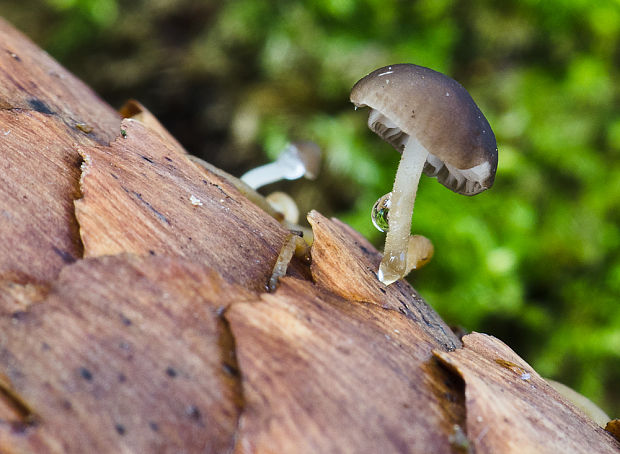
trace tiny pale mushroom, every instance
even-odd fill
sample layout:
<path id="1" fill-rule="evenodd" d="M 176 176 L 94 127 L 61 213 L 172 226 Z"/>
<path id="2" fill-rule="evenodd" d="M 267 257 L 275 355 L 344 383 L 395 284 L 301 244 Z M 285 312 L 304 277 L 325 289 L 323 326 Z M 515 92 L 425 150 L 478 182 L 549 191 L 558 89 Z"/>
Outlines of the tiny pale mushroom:
<path id="1" fill-rule="evenodd" d="M 292 142 L 286 147 L 274 162 L 252 169 L 241 176 L 241 180 L 253 189 L 257 189 L 268 184 L 284 179 L 293 180 L 303 177 L 310 179 L 315 179 L 319 173 L 321 158 L 321 151 L 316 143 L 308 141 Z"/>
<path id="2" fill-rule="evenodd" d="M 456 81 L 431 69 L 411 64 L 396 64 L 375 70 L 357 82 L 351 90 L 350 100 L 357 107 L 370 107 L 368 127 L 402 154 L 391 193 L 387 232 L 383 257 L 377 275 L 380 281 L 388 285 L 405 276 L 412 267 L 408 262 L 410 242 L 411 221 L 418 184 L 422 172 L 438 179 L 440 183 L 457 193 L 467 195 L 476 195 L 492 186 L 497 168 L 497 147 L 494 134 L 488 122 L 467 91 Z"/>
<path id="3" fill-rule="evenodd" d="M 270 194 L 265 197 L 266 201 L 278 212 L 284 216 L 284 221 L 291 224 L 297 224 L 299 220 L 299 210 L 295 202 L 292 197 L 285 193 L 280 191 L 277 191 Z"/>
<path id="4" fill-rule="evenodd" d="M 294 255 L 304 263 L 309 263 L 310 259 L 309 247 L 312 245 L 313 239 L 312 229 L 298 224 L 299 216 L 299 211 L 295 201 L 287 194 L 279 191 L 269 194 L 266 198 L 256 191 L 263 186 L 283 179 L 292 180 L 304 177 L 315 180 L 319 172 L 321 159 L 321 149 L 313 142 L 293 142 L 286 147 L 276 161 L 247 171 L 240 179 L 195 156 L 187 155 L 191 161 L 209 171 L 231 182 L 242 194 L 277 220 L 290 231 L 287 239 L 279 254 L 273 269 L 272 275 L 267 285 L 268 291 L 275 291 L 280 278 L 286 274 L 289 263 Z"/>

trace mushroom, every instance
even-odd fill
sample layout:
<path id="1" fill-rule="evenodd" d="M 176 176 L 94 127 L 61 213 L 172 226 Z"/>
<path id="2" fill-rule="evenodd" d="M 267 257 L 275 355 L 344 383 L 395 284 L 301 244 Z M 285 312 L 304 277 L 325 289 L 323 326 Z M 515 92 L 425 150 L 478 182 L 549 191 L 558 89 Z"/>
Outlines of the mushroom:
<path id="1" fill-rule="evenodd" d="M 292 197 L 285 193 L 280 191 L 276 191 L 266 196 L 265 199 L 273 209 L 280 213 L 284 216 L 284 221 L 290 224 L 297 224 L 299 220 L 299 210 L 295 202 Z"/>
<path id="2" fill-rule="evenodd" d="M 296 142 L 289 144 L 274 162 L 252 169 L 241 176 L 241 180 L 253 189 L 256 189 L 266 185 L 283 179 L 292 180 L 304 177 L 311 179 L 315 179 L 318 174 L 321 160 L 321 152 L 319 147 L 314 142 Z"/>
<path id="3" fill-rule="evenodd" d="M 357 82 L 352 89 L 350 99 L 356 107 L 370 107 L 368 127 L 402 154 L 390 199 L 387 233 L 383 257 L 377 275 L 380 281 L 388 285 L 405 276 L 407 272 L 408 249 L 414 203 L 421 172 L 437 178 L 443 185 L 460 194 L 475 195 L 489 188 L 493 183 L 497 166 L 497 148 L 494 134 L 487 120 L 466 90 L 456 81 L 440 73 L 427 68 L 411 64 L 397 64 L 377 69 Z"/>

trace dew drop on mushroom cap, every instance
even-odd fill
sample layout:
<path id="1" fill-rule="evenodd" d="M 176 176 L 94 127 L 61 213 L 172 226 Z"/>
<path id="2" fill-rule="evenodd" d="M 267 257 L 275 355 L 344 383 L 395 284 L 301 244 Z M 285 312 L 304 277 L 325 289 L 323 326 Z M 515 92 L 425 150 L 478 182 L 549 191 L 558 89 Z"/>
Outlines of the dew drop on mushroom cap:
<path id="1" fill-rule="evenodd" d="M 356 83 L 351 92 L 351 101 L 357 107 L 370 107 L 368 127 L 402 153 L 392 192 L 390 214 L 383 259 L 377 274 L 379 279 L 387 285 L 405 276 L 407 268 L 407 256 L 414 202 L 421 173 L 437 178 L 443 185 L 460 194 L 475 195 L 490 187 L 493 183 L 497 166 L 497 149 L 495 137 L 488 122 L 469 94 L 459 83 L 444 75 L 430 69 L 411 64 L 397 64 L 377 69 Z"/>

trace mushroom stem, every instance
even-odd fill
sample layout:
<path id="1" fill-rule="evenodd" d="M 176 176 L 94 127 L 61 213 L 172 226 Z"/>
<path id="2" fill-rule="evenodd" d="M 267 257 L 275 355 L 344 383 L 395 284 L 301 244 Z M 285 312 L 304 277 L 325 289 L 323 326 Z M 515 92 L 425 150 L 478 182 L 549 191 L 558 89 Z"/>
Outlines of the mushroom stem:
<path id="1" fill-rule="evenodd" d="M 297 147 L 293 144 L 289 144 L 274 162 L 252 169 L 241 176 L 241 180 L 252 188 L 257 189 L 268 184 L 285 179 L 290 180 L 294 180 L 304 176 L 306 169 Z"/>
<path id="2" fill-rule="evenodd" d="M 254 189 L 257 189 L 261 187 L 281 180 L 286 178 L 286 173 L 278 161 L 277 161 L 252 169 L 244 174 L 241 179 L 244 182 Z"/>
<path id="3" fill-rule="evenodd" d="M 420 177 L 429 152 L 414 136 L 410 136 L 403 151 L 396 175 L 391 198 L 391 206 L 389 216 L 389 229 L 387 233 L 383 257 L 377 275 L 381 282 L 388 285 L 405 276 L 407 272 L 407 262 L 408 248 L 414 204 Z"/>

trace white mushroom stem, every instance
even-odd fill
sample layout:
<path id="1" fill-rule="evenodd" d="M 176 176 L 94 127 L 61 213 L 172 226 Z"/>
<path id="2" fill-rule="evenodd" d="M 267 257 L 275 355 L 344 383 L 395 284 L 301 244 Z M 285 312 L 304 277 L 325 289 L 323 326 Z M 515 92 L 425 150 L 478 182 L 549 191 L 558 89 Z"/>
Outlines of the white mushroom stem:
<path id="1" fill-rule="evenodd" d="M 420 177 L 424 167 L 428 152 L 415 137 L 410 136 L 407 142 L 398 167 L 392 192 L 388 225 L 389 229 L 387 233 L 383 257 L 377 275 L 381 282 L 388 285 L 403 277 L 407 274 L 407 262 L 408 248 L 414 204 Z"/>
<path id="2" fill-rule="evenodd" d="M 284 179 L 291 180 L 300 178 L 305 175 L 306 169 L 304 162 L 301 160 L 299 152 L 296 146 L 291 144 L 284 150 L 274 162 L 252 169 L 241 176 L 241 180 L 253 189 L 257 189 L 261 187 Z"/>

